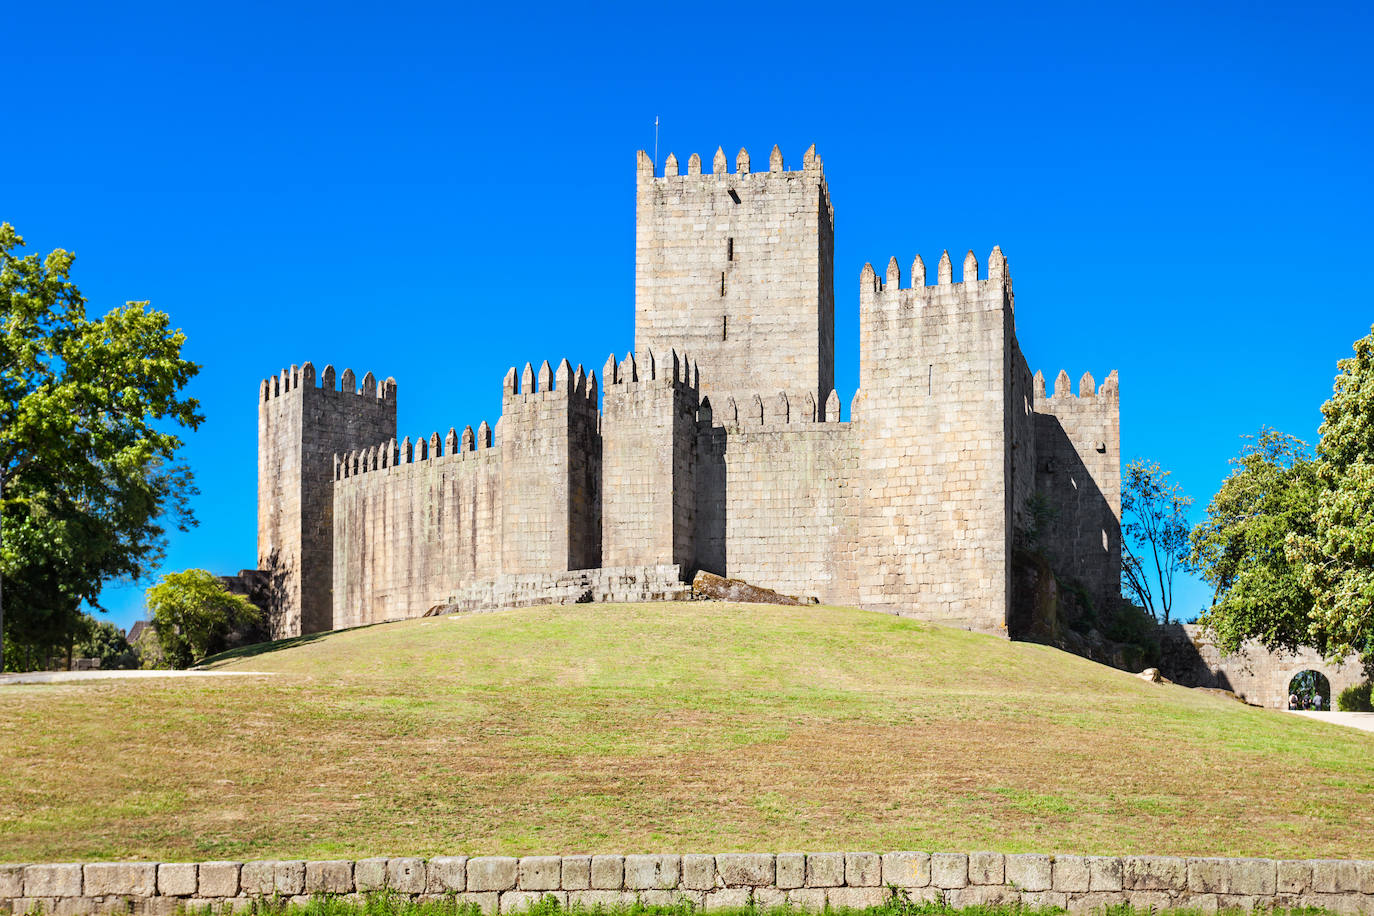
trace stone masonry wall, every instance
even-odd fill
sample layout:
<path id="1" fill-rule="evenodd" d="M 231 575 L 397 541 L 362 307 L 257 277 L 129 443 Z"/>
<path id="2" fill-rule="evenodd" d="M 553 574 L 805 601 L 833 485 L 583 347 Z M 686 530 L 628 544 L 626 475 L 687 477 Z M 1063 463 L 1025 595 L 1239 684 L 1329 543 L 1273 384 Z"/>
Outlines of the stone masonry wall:
<path id="1" fill-rule="evenodd" d="M 860 387 L 851 418 L 858 430 L 863 501 L 859 512 L 859 604 L 960 627 L 1004 634 L 1010 587 L 1010 504 L 1007 351 L 1012 316 L 1005 258 L 994 248 L 986 281 L 979 279 L 979 265 L 971 251 L 964 260 L 963 282 L 954 283 L 948 252 L 939 261 L 937 285 L 927 286 L 924 262 L 915 259 L 911 288 L 901 288 L 901 271 L 893 257 L 882 282 L 867 264 L 860 279 Z"/>
<path id="2" fill-rule="evenodd" d="M 423 615 L 431 606 L 452 601 L 470 582 L 491 581 L 501 574 L 501 452 L 493 447 L 491 431 L 484 421 L 475 433 L 469 425 L 460 436 L 453 428 L 442 443 L 437 433 L 412 445 L 410 439 L 343 456 L 334 486 L 333 626 L 339 628 Z"/>
<path id="3" fill-rule="evenodd" d="M 1078 914 L 1126 903 L 1142 911 L 1177 907 L 1199 910 L 1317 907 L 1345 915 L 1374 911 L 1374 861 L 1296 860 L 976 853 L 872 852 L 770 854 L 723 854 L 468 856 L 373 858 L 364 860 L 0 865 L 0 906 L 18 914 L 41 911 L 66 916 L 89 913 L 173 914 L 184 908 L 227 905 L 237 912 L 266 897 L 303 903 L 320 894 L 350 897 L 385 891 L 412 899 L 448 899 L 475 904 L 486 914 L 519 912 L 549 896 L 565 907 L 687 903 L 707 911 L 727 907 L 790 905 L 800 911 L 877 906 L 897 894 L 917 902 L 940 901 L 954 907 L 997 904 L 1063 908 Z"/>
<path id="4" fill-rule="evenodd" d="M 1061 371 L 1056 380 L 1053 396 L 1046 396 L 1044 375 L 1035 373 L 1033 406 L 1036 413 L 1036 487 L 1051 503 L 1055 511 L 1042 542 L 1051 552 L 1057 571 L 1079 581 L 1089 592 L 1097 609 L 1108 607 L 1120 593 L 1121 561 L 1121 487 L 1119 398 L 1116 372 L 1110 373 L 1099 390 L 1091 374 L 1085 373 L 1080 380 L 1078 396 L 1071 392 L 1068 373 Z"/>
<path id="5" fill-rule="evenodd" d="M 774 147 L 767 171 L 751 171 L 749 155 L 741 150 L 730 173 L 724 152 L 718 149 L 709 174 L 702 174 L 701 159 L 693 153 L 682 176 L 675 157 L 669 154 L 661 177 L 654 175 L 654 164 L 644 152 L 639 153 L 636 203 L 635 348 L 664 354 L 673 347 L 702 365 L 701 389 L 717 404 L 731 394 L 784 391 L 797 402 L 808 393 L 821 400 L 833 387 L 834 338 L 833 215 L 820 157 L 808 149 L 801 171 L 785 171 L 781 152 Z"/>
<path id="6" fill-rule="evenodd" d="M 1362 683 L 1365 678 L 1358 656 L 1352 655 L 1336 664 L 1329 663 L 1314 649 L 1302 648 L 1295 652 L 1282 650 L 1270 651 L 1255 640 L 1247 640 L 1235 655 L 1223 655 L 1200 626 L 1175 624 L 1161 628 L 1162 672 L 1168 678 L 1186 686 L 1221 688 L 1232 691 L 1250 704 L 1277 709 L 1287 708 L 1291 679 L 1302 670 L 1314 670 L 1324 675 L 1330 684 L 1331 696 L 1325 697 L 1329 708 L 1334 708 L 1334 698 L 1345 688 Z"/>
<path id="7" fill-rule="evenodd" d="M 317 388 L 313 364 L 307 362 L 261 384 L 259 394 L 258 568 L 267 574 L 273 595 L 269 615 L 274 639 L 333 628 L 333 460 L 336 453 L 374 445 L 396 436 L 397 387 L 394 378 L 379 383 L 369 371 L 358 389 L 352 369 L 346 369 L 341 376 L 341 390 L 336 390 L 334 367 L 326 365 Z"/>

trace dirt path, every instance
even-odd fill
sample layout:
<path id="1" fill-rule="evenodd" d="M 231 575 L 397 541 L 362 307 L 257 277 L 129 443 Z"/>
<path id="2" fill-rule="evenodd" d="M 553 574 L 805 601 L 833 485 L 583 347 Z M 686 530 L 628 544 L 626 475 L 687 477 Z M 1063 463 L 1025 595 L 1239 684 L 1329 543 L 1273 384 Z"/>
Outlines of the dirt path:
<path id="1" fill-rule="evenodd" d="M 23 684 L 49 683 L 106 679 L 177 678 L 224 677 L 251 675 L 270 676 L 272 672 L 202 670 L 112 670 L 104 671 L 87 671 L 27 672 L 0 675 L 0 686 Z"/>
<path id="2" fill-rule="evenodd" d="M 1296 714 L 1319 720 L 1333 723 L 1367 731 L 1374 732 L 1374 713 L 1364 712 L 1314 711 L 1290 710 Z"/>

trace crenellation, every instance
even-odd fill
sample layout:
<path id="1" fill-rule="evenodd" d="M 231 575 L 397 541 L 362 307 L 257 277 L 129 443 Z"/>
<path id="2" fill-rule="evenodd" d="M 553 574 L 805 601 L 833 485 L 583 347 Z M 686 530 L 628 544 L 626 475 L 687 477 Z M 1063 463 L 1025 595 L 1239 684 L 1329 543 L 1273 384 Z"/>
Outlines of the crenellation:
<path id="1" fill-rule="evenodd" d="M 1011 551 L 1033 494 L 1044 493 L 1057 509 L 1055 572 L 1075 577 L 1104 601 L 1119 567 L 1120 448 L 1118 376 L 1082 375 L 1075 395 L 1063 371 L 1048 397 L 1043 373 L 1031 373 L 1017 344 L 1009 270 L 1000 246 L 991 249 L 984 278 L 976 254 L 967 252 L 958 284 L 946 249 L 930 286 L 923 257 L 915 255 L 905 289 L 896 256 L 879 272 L 865 263 L 859 283 L 860 372 L 846 421 L 834 383 L 834 212 L 821 159 L 811 145 L 799 171 L 788 171 L 775 144 L 767 171 L 753 172 L 747 149 L 739 149 L 732 172 L 720 145 L 707 178 L 695 153 L 683 173 L 671 152 L 659 177 L 647 152 L 637 154 L 635 340 L 622 359 L 610 353 L 600 377 L 566 358 L 509 368 L 502 381 L 502 412 L 494 423 L 396 441 L 396 379 L 344 370 L 337 390 L 333 366 L 293 365 L 259 384 L 259 563 L 277 581 L 274 636 L 420 615 L 433 608 L 678 595 L 698 568 L 763 586 L 1005 635 L 1013 602 Z"/>

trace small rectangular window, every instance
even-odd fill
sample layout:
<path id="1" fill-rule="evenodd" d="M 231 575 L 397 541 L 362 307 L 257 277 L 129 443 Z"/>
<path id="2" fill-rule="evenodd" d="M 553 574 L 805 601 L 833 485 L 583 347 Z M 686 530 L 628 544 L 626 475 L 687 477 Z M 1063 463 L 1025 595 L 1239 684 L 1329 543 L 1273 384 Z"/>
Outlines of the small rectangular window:
<path id="1" fill-rule="evenodd" d="M 722 315 L 722 341 L 726 340 L 728 336 L 728 315 Z"/>
<path id="2" fill-rule="evenodd" d="M 727 238 L 727 261 L 733 261 L 733 238 Z"/>
<path id="3" fill-rule="evenodd" d="M 720 281 L 720 294 L 722 298 L 726 295 L 726 274 L 722 271 Z"/>

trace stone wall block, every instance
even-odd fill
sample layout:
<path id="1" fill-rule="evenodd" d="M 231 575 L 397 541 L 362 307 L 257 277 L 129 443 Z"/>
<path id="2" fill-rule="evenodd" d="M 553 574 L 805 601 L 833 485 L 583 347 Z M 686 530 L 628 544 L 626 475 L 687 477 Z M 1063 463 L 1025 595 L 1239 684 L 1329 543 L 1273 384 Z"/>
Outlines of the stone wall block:
<path id="1" fill-rule="evenodd" d="M 467 865 L 467 879 L 468 891 L 473 892 L 506 891 L 515 889 L 518 877 L 518 858 L 504 856 L 483 856 L 469 859 Z"/>
<path id="2" fill-rule="evenodd" d="M 1202 894 L 1260 895 L 1274 895 L 1277 883 L 1277 868 L 1275 860 L 1257 859 L 1188 858 L 1188 888 L 1190 892 Z"/>
<path id="3" fill-rule="evenodd" d="M 806 858 L 803 853 L 780 853 L 775 856 L 776 887 L 781 890 L 787 890 L 801 888 L 805 884 Z"/>
<path id="4" fill-rule="evenodd" d="M 1020 895 L 1020 901 L 1023 907 L 1035 909 L 1046 909 L 1050 908 L 1067 909 L 1068 894 L 1054 891 L 1023 891 Z"/>
<path id="5" fill-rule="evenodd" d="M 921 852 L 892 852 L 882 855 L 882 884 L 907 888 L 927 887 L 931 879 L 930 854 Z"/>
<path id="6" fill-rule="evenodd" d="M 1040 892 L 1049 891 L 1052 886 L 1052 862 L 1050 856 L 1041 854 L 1015 854 L 1005 856 L 1005 880 L 1007 884 L 1025 892 Z"/>
<path id="7" fill-rule="evenodd" d="M 680 877 L 680 855 L 626 855 L 624 859 L 624 885 L 627 890 L 675 889 L 678 885 Z"/>
<path id="8" fill-rule="evenodd" d="M 78 897 L 82 895 L 82 866 L 78 864 L 50 864 L 46 865 L 29 865 L 24 867 L 24 898 L 50 897 Z"/>
<path id="9" fill-rule="evenodd" d="M 1324 859 L 1311 861 L 1312 875 L 1312 890 L 1317 893 L 1342 893 L 1359 891 L 1361 883 L 1360 863 L 1353 861 Z"/>
<path id="10" fill-rule="evenodd" d="M 156 866 L 156 876 L 157 894 L 167 896 L 194 896 L 197 892 L 197 867 L 195 863 L 161 863 Z"/>
<path id="11" fill-rule="evenodd" d="M 559 856 L 527 856 L 520 858 L 518 868 L 518 886 L 520 890 L 529 891 L 559 890 L 561 883 L 562 861 Z"/>
<path id="12" fill-rule="evenodd" d="M 751 899 L 751 888 L 745 887 L 737 887 L 733 888 L 719 888 L 704 894 L 703 901 L 703 911 L 710 912 L 725 909 L 739 909 L 748 907 Z"/>
<path id="13" fill-rule="evenodd" d="M 968 855 L 968 875 L 970 884 L 979 885 L 1002 885 L 1005 881 L 1005 865 L 1003 853 L 975 852 Z"/>
<path id="14" fill-rule="evenodd" d="M 881 857 L 874 852 L 845 853 L 845 884 L 850 887 L 870 887 L 881 886 L 882 880 Z"/>
<path id="15" fill-rule="evenodd" d="M 586 890 L 591 888 L 591 863 L 592 857 L 588 855 L 572 855 L 561 857 L 561 875 L 560 882 L 563 890 Z"/>
<path id="16" fill-rule="evenodd" d="M 1123 890 L 1123 873 L 1121 860 L 1117 857 L 1103 856 L 1088 856 L 1087 860 L 1089 875 L 1089 892 L 1113 892 Z"/>
<path id="17" fill-rule="evenodd" d="M 405 894 L 420 894 L 425 892 L 427 886 L 425 860 L 417 857 L 399 857 L 387 859 L 387 883 L 390 888 Z"/>
<path id="18" fill-rule="evenodd" d="M 682 856 L 682 877 L 681 886 L 686 889 L 706 891 L 716 888 L 716 864 L 714 856 L 703 854 L 687 854 Z"/>
<path id="19" fill-rule="evenodd" d="M 624 883 L 624 857 L 617 855 L 597 855 L 592 857 L 591 868 L 591 887 L 596 890 L 620 890 Z"/>
<path id="20" fill-rule="evenodd" d="M 456 900 L 459 905 L 476 905 L 484 916 L 495 916 L 499 907 L 499 896 L 497 892 L 467 892 L 457 896 Z"/>
<path id="21" fill-rule="evenodd" d="M 716 868 L 722 885 L 729 887 L 738 886 L 759 887 L 772 886 L 776 879 L 774 856 L 770 854 L 740 854 L 730 853 L 715 856 Z"/>
<path id="22" fill-rule="evenodd" d="M 240 877 L 240 887 L 243 893 L 250 897 L 270 897 L 275 893 L 274 870 L 277 863 L 273 861 L 251 861 L 243 864 Z"/>
<path id="23" fill-rule="evenodd" d="M 971 885 L 964 888 L 948 890 L 945 895 L 946 903 L 952 908 L 961 909 L 975 907 L 996 907 L 1017 905 L 1020 901 L 1020 891 L 1001 885 Z"/>
<path id="24" fill-rule="evenodd" d="M 1053 857 L 1053 890 L 1071 893 L 1088 893 L 1090 883 L 1088 863 L 1085 857 L 1065 855 Z"/>
<path id="25" fill-rule="evenodd" d="M 200 862 L 197 868 L 198 884 L 197 895 L 202 898 L 230 898 L 238 896 L 240 889 L 240 879 L 241 863 L 225 861 Z"/>
<path id="26" fill-rule="evenodd" d="M 304 886 L 305 864 L 303 860 L 275 861 L 273 871 L 273 892 L 278 895 L 285 896 L 304 894 Z"/>
<path id="27" fill-rule="evenodd" d="M 387 859 L 383 857 L 373 857 L 367 859 L 359 860 L 355 863 L 354 870 L 355 887 L 358 892 L 380 891 L 386 887 L 387 877 Z"/>
<path id="28" fill-rule="evenodd" d="M 517 890 L 506 891 L 500 894 L 498 906 L 500 914 L 511 913 L 527 912 L 532 906 L 550 897 L 556 900 L 560 908 L 567 908 L 567 895 L 563 891 L 546 889 L 537 891 Z"/>
<path id="29" fill-rule="evenodd" d="M 1153 891 L 1181 891 L 1187 888 L 1187 860 L 1182 857 L 1156 856 L 1128 856 L 1122 858 L 1122 867 L 1123 887 L 1128 890 Z"/>
<path id="30" fill-rule="evenodd" d="M 879 906 L 885 902 L 889 895 L 888 889 L 881 886 L 849 886 L 831 889 L 827 891 L 827 904 L 832 909 L 840 909 L 844 908 L 861 909 Z"/>
<path id="31" fill-rule="evenodd" d="M 1121 891 L 1097 891 L 1069 895 L 1068 910 L 1069 914 L 1099 914 L 1108 907 L 1120 906 L 1126 902 L 1126 894 Z"/>
<path id="32" fill-rule="evenodd" d="M 9 865 L 0 865 L 0 900 L 10 900 L 24 897 L 24 865 L 11 864 Z"/>
<path id="33" fill-rule="evenodd" d="M 321 893 L 336 895 L 354 893 L 353 861 L 347 860 L 324 860 L 322 861 L 307 861 L 305 868 L 305 894 L 310 895 Z"/>
<path id="34" fill-rule="evenodd" d="M 433 894 L 461 893 L 467 890 L 467 868 L 468 856 L 443 856 L 432 858 L 427 862 L 426 873 L 426 893 Z"/>
<path id="35" fill-rule="evenodd" d="M 946 889 L 964 888 L 968 883 L 968 856 L 963 854 L 941 853 L 936 853 L 931 855 L 931 881 L 934 886 Z"/>
<path id="36" fill-rule="evenodd" d="M 845 873 L 845 862 L 843 853 L 812 853 L 806 855 L 806 886 L 814 888 L 836 887 L 844 885 Z"/>
<path id="37" fill-rule="evenodd" d="M 1311 889 L 1313 877 L 1313 865 L 1312 861 L 1296 860 L 1283 860 L 1278 862 L 1276 870 L 1277 876 L 1276 890 L 1280 894 L 1292 894 L 1297 895 L 1306 893 Z"/>

